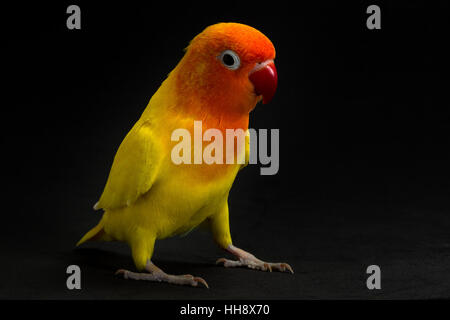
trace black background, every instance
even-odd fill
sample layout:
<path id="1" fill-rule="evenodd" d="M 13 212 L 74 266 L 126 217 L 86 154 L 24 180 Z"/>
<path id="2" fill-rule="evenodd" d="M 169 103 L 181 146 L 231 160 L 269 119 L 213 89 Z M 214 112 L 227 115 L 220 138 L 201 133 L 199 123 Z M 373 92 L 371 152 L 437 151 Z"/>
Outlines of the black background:
<path id="1" fill-rule="evenodd" d="M 241 299 L 450 298 L 450 228 L 449 111 L 447 71 L 448 5 L 445 1 L 356 2 L 352 4 L 319 1 L 314 4 L 224 1 L 199 3 L 107 2 L 62 2 L 58 4 L 20 3 L 3 7 L 3 75 L 5 82 L 2 106 L 2 190 L 0 299 L 42 298 L 62 299 L 114 298 L 127 299 Z M 104 186 L 116 149 L 164 78 L 176 65 L 189 41 L 208 25 L 224 21 L 240 22 L 251 25 L 266 34 L 276 46 L 279 87 L 272 103 L 258 106 L 251 114 L 250 128 L 280 128 L 280 172 L 274 176 L 261 176 L 257 165 L 249 166 L 238 175 L 229 199 L 233 242 L 264 260 L 289 262 L 295 270 L 295 275 L 216 267 L 213 261 L 227 254 L 215 246 L 209 234 L 197 230 L 186 237 L 157 241 L 153 261 L 169 273 L 191 273 L 207 279 L 211 290 L 126 280 L 113 277 L 117 268 L 134 268 L 127 245 L 112 243 L 90 243 L 75 250 L 74 243 L 101 218 L 92 208 Z M 374 263 L 382 267 L 382 289 L 371 291 L 366 288 L 366 267 Z M 82 269 L 82 290 L 66 289 L 66 266 L 77 263 Z M 82 30 L 66 29 L 66 7 L 72 3 L 81 6 Z M 366 29 L 367 5 L 378 4 L 382 12 L 382 30 Z"/>

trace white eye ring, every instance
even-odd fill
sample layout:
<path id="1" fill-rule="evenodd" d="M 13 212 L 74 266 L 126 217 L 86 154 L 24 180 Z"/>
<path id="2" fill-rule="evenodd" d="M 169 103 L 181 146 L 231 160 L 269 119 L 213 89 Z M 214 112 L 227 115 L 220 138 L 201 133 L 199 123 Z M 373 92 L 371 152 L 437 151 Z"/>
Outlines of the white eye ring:
<path id="1" fill-rule="evenodd" d="M 234 51 L 230 50 L 225 50 L 218 57 L 223 65 L 227 68 L 231 70 L 235 70 L 239 68 L 240 66 L 240 59 L 239 57 Z"/>

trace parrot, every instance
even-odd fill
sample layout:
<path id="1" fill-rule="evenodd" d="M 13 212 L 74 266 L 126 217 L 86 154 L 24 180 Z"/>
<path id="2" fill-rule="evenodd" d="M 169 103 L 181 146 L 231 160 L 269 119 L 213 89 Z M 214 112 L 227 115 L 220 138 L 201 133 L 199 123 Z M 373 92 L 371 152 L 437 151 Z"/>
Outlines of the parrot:
<path id="1" fill-rule="evenodd" d="M 234 256 L 235 260 L 224 258 L 217 259 L 216 264 L 229 268 L 240 267 L 263 271 L 294 272 L 290 264 L 266 262 L 233 244 L 230 233 L 228 199 L 230 190 L 238 172 L 248 164 L 249 154 L 249 135 L 246 134 L 244 146 L 234 145 L 232 160 L 221 163 L 175 163 L 172 158 L 172 150 L 177 142 L 172 139 L 173 131 L 181 128 L 193 134 L 195 121 L 201 121 L 202 130 L 213 128 L 224 134 L 227 129 L 248 131 L 249 115 L 259 102 L 266 104 L 273 98 L 278 84 L 278 74 L 274 63 L 275 55 L 274 45 L 263 33 L 248 25 L 232 22 L 221 22 L 207 27 L 190 41 L 180 61 L 168 75 L 154 94 L 138 120 L 125 137 L 116 152 L 104 190 L 94 208 L 103 212 L 100 222 L 80 239 L 77 246 L 87 241 L 120 241 L 129 244 L 136 271 L 120 269 L 115 273 L 125 279 L 153 281 L 181 285 L 210 287 L 203 278 L 189 274 L 175 275 L 166 273 L 152 262 L 155 241 L 187 233 L 201 225 L 209 229 L 216 244 Z M 244 157 L 244 161 L 236 161 Z M 224 156 L 228 157 L 228 150 Z"/>

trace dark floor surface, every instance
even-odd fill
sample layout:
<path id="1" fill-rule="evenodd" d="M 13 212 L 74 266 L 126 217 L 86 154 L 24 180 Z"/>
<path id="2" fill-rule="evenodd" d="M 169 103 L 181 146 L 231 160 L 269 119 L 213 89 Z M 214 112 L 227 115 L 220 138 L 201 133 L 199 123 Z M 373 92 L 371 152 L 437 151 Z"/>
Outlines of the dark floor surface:
<path id="1" fill-rule="evenodd" d="M 216 299 L 408 299 L 450 298 L 450 278 L 448 272 L 450 261 L 450 220 L 447 212 L 437 205 L 428 210 L 420 205 L 428 202 L 437 203 L 436 197 L 425 199 L 418 197 L 408 207 L 386 202 L 383 206 L 365 202 L 371 198 L 361 194 L 352 195 L 357 200 L 353 203 L 327 199 L 310 206 L 299 204 L 297 208 L 288 205 L 277 207 L 269 201 L 261 201 L 258 205 L 242 202 L 231 204 L 232 233 L 235 244 L 268 261 L 285 261 L 293 266 L 296 274 L 268 273 L 244 269 L 227 269 L 213 265 L 216 259 L 226 254 L 216 247 L 208 233 L 202 230 L 195 231 L 183 238 L 173 238 L 157 242 L 153 261 L 166 271 L 175 274 L 188 273 L 205 278 L 211 289 L 183 287 L 161 283 L 154 283 L 126 280 L 115 277 L 114 273 L 117 268 L 134 268 L 127 245 L 117 243 L 89 243 L 75 250 L 74 245 L 80 236 L 96 222 L 96 213 L 64 216 L 66 229 L 54 228 L 54 224 L 48 224 L 50 229 L 32 230 L 32 227 L 15 230 L 8 240 L 2 242 L 0 297 L 4 299 Z M 66 267 L 72 264 L 80 265 L 82 275 L 82 289 L 69 291 L 66 287 Z M 366 287 L 366 267 L 372 264 L 380 265 L 382 289 L 370 291 Z"/>

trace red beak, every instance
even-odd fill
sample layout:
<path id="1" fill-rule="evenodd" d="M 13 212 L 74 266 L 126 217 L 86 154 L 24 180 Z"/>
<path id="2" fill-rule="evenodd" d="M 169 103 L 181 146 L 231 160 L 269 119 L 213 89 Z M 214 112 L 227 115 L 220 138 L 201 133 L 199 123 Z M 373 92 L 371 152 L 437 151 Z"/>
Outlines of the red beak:
<path id="1" fill-rule="evenodd" d="M 277 86 L 278 77 L 277 76 L 277 71 L 274 64 L 273 60 L 268 60 L 262 63 L 259 63 L 250 71 L 249 75 L 249 79 L 253 84 L 256 95 L 262 95 L 263 99 L 263 103 L 265 104 L 271 101 L 275 93 Z"/>

